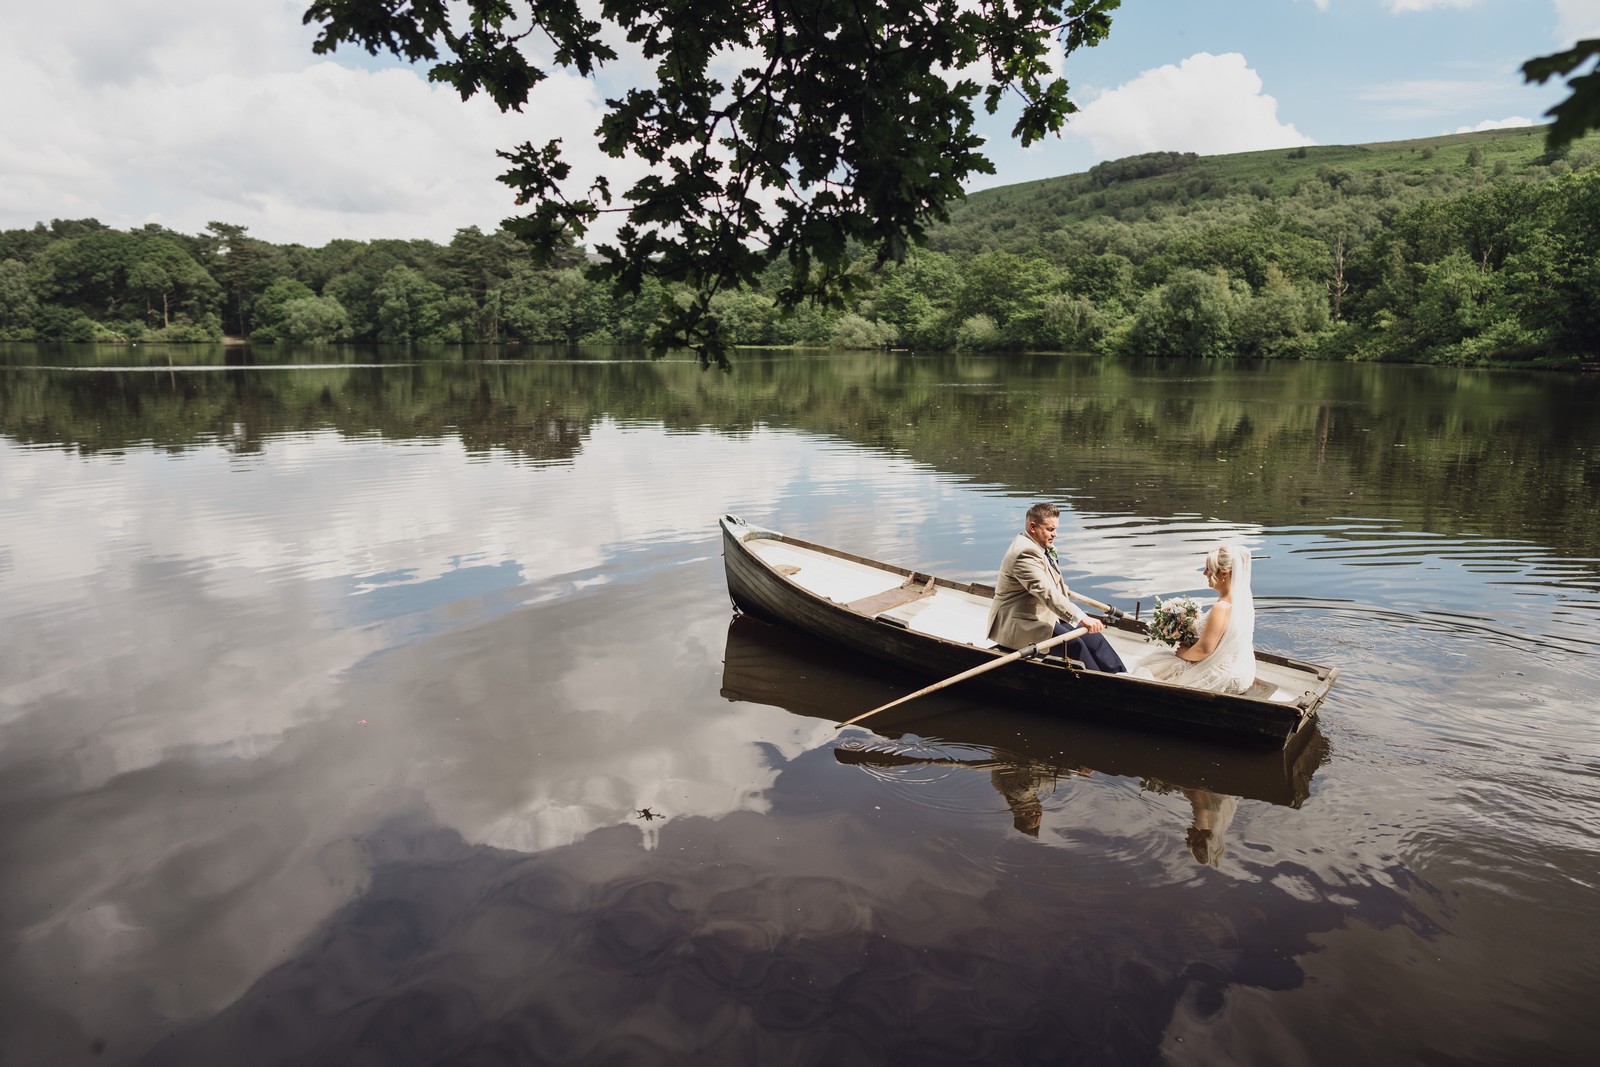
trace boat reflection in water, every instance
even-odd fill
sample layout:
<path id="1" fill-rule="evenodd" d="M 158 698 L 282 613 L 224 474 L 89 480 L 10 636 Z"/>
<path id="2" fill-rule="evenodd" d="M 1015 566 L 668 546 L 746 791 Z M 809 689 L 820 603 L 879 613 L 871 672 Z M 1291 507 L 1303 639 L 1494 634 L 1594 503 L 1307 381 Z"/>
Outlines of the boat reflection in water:
<path id="1" fill-rule="evenodd" d="M 839 762 L 878 772 L 941 767 L 987 775 L 1020 833 L 1038 837 L 1047 800 L 1072 779 L 1098 774 L 1135 779 L 1143 790 L 1158 794 L 1180 793 L 1190 801 L 1192 817 L 1185 838 L 1196 861 L 1216 867 L 1224 850 L 1226 831 L 1242 798 L 1297 808 L 1309 797 L 1311 777 L 1330 755 L 1327 742 L 1314 722 L 1282 750 L 1263 751 L 1182 738 L 1153 737 L 1147 732 L 977 702 L 956 687 L 889 711 L 870 723 L 878 737 L 843 736 L 834 753 Z M 921 685 L 922 681 L 886 668 L 882 664 L 748 616 L 736 616 L 729 625 L 721 693 L 726 699 L 778 706 L 793 713 L 841 722 Z"/>

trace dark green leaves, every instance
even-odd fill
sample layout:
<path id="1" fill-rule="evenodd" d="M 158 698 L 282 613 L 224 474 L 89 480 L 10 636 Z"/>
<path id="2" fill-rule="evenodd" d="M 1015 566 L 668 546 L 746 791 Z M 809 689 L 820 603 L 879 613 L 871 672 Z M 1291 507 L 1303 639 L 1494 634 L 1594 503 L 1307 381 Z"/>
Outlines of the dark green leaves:
<path id="1" fill-rule="evenodd" d="M 444 32 L 447 25 L 443 0 L 314 0 L 303 17 L 304 24 L 321 23 L 324 28 L 313 45 L 314 54 L 334 52 L 341 43 L 359 44 L 372 54 L 386 51 L 411 61 L 435 59 L 438 55 L 432 39 Z"/>
<path id="2" fill-rule="evenodd" d="M 1589 73 L 1567 80 L 1571 94 L 1545 114 L 1555 120 L 1547 133 L 1547 146 L 1554 151 L 1584 135 L 1588 130 L 1600 128 L 1600 72 L 1592 69 Z M 1571 50 L 1533 59 L 1523 65 L 1524 81 L 1542 83 L 1553 77 L 1564 77 L 1590 59 L 1600 56 L 1600 39 L 1588 39 L 1580 42 Z"/>

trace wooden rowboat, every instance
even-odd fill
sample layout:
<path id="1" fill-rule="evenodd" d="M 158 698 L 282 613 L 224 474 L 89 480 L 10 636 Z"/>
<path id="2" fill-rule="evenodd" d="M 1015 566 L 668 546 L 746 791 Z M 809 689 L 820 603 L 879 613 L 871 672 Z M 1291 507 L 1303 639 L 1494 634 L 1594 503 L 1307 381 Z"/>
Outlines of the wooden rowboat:
<path id="1" fill-rule="evenodd" d="M 792 538 L 727 515 L 720 520 L 727 583 L 734 608 L 894 665 L 926 680 L 945 678 L 994 661 L 1002 655 L 986 638 L 986 618 L 994 587 L 944 579 Z M 1312 722 L 1338 675 L 1337 670 L 1257 650 L 1257 681 L 1247 693 L 1235 695 L 1204 692 L 1153 680 L 1091 671 L 1053 659 L 1023 659 L 962 682 L 1001 697 L 1021 700 L 1032 710 L 1176 732 L 1215 740 L 1284 747 Z M 1151 649 L 1144 623 L 1129 619 L 1105 619 L 1104 635 L 1126 662 Z"/>

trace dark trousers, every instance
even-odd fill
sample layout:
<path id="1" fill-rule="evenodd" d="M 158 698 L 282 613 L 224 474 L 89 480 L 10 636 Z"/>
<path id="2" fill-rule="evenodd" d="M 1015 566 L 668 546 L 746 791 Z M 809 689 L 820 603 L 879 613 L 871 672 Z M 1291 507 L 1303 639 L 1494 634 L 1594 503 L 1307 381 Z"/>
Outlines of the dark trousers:
<path id="1" fill-rule="evenodd" d="M 1100 633 L 1088 633 L 1063 645 L 1066 657 L 1083 662 L 1088 669 L 1109 673 L 1124 673 L 1128 669 L 1106 639 Z M 1058 636 L 1076 628 L 1058 620 L 1054 627 L 1053 636 Z"/>

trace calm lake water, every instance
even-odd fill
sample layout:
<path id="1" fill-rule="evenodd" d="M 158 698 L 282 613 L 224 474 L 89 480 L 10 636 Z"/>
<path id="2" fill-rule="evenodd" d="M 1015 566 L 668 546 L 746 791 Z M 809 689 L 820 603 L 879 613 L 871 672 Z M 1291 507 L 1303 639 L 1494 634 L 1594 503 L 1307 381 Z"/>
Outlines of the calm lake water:
<path id="1" fill-rule="evenodd" d="M 1600 1050 L 1600 378 L 1421 368 L 810 353 L 743 353 L 730 374 L 608 350 L 0 349 L 0 1061 L 7 1064 L 1030 1063 L 1589 1063 Z M 1033 499 L 1063 503 L 1061 546 L 1073 586 L 1125 608 L 1177 591 L 1205 592 L 1200 557 L 1219 538 L 1243 538 L 1257 551 L 1258 646 L 1342 669 L 1317 731 L 1288 754 L 1249 753 L 1081 724 L 952 689 L 841 732 L 834 724 L 916 684 L 730 611 L 715 522 L 724 512 L 852 552 L 985 582 Z"/>

